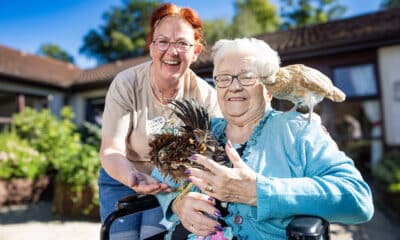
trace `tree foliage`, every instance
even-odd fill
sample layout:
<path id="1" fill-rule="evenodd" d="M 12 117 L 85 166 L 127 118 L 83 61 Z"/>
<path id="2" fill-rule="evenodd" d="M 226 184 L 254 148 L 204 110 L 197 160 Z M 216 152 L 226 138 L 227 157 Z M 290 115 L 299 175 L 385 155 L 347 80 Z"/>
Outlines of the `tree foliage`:
<path id="1" fill-rule="evenodd" d="M 277 30 L 281 21 L 276 9 L 275 5 L 274 5 L 268 0 L 236 0 L 236 15 L 233 22 L 235 24 L 241 24 L 241 22 L 236 20 L 237 18 L 241 18 L 240 14 L 241 15 L 249 16 L 251 15 L 253 19 L 248 19 L 251 21 L 255 21 L 259 26 L 259 30 L 262 31 L 256 34 L 261 33 L 273 32 Z M 243 16 L 241 20 L 245 21 Z"/>
<path id="2" fill-rule="evenodd" d="M 388 9 L 400 7 L 400 0 L 383 0 L 381 4 L 381 8 L 384 9 Z"/>
<path id="3" fill-rule="evenodd" d="M 272 32 L 276 31 L 279 27 L 280 22 L 280 18 L 278 14 L 274 5 L 269 2 L 269 0 L 236 0 L 235 5 L 235 15 L 232 22 L 230 35 L 233 37 L 244 37 L 253 36 L 262 33 Z"/>
<path id="4" fill-rule="evenodd" d="M 84 36 L 84 43 L 79 52 L 91 57 L 93 57 L 97 59 L 99 63 L 110 62 L 123 59 L 144 55 L 146 51 L 145 48 L 145 39 L 150 30 L 149 21 L 152 12 L 159 3 L 157 0 L 131 0 L 133 1 L 124 0 L 123 6 L 110 8 L 110 10 L 104 13 L 103 18 L 105 22 L 99 29 L 92 29 Z"/>
<path id="5" fill-rule="evenodd" d="M 39 49 L 38 52 L 38 54 L 42 56 L 46 56 L 60 60 L 66 62 L 74 63 L 74 58 L 69 54 L 65 51 L 61 49 L 58 45 L 49 43 L 45 44 L 42 44 Z"/>
<path id="6" fill-rule="evenodd" d="M 281 10 L 281 16 L 283 17 L 284 21 L 281 28 L 284 29 L 289 29 L 306 26 L 311 24 L 315 24 L 322 23 L 342 17 L 346 10 L 346 7 L 340 4 L 339 4 L 337 0 L 281 0 L 282 5 Z"/>
<path id="7" fill-rule="evenodd" d="M 230 30 L 230 34 L 233 38 L 238 37 L 246 37 L 254 35 L 256 35 L 262 32 L 262 28 L 260 23 L 257 20 L 255 15 L 248 9 L 242 9 L 239 14 L 235 15 Z"/>
<path id="8" fill-rule="evenodd" d="M 203 29 L 204 37 L 206 44 L 210 46 L 218 40 L 222 38 L 225 38 L 230 37 L 230 26 L 228 22 L 224 19 L 220 18 L 218 18 L 214 20 L 207 20 L 203 21 Z"/>
<path id="9" fill-rule="evenodd" d="M 219 18 L 212 20 L 203 21 L 204 29 L 204 37 L 208 45 L 213 45 L 216 40 L 224 38 L 249 37 L 264 33 L 274 32 L 280 29 L 288 29 L 305 26 L 311 24 L 323 23 L 341 17 L 347 8 L 339 4 L 337 0 L 282 0 L 281 18 L 274 5 L 268 0 L 235 0 L 234 5 L 235 11 L 234 16 L 230 21 Z M 84 43 L 79 52 L 91 57 L 94 57 L 98 63 L 103 63 L 140 56 L 146 54 L 145 41 L 147 35 L 150 29 L 149 22 L 150 14 L 160 2 L 160 0 L 124 0 L 123 5 L 118 7 L 114 7 L 103 14 L 104 23 L 97 29 L 92 29 L 84 36 Z"/>
<path id="10" fill-rule="evenodd" d="M 229 23 L 223 19 L 217 19 L 209 21 L 204 21 L 204 32 L 205 38 L 208 44 L 211 45 L 219 39 L 224 38 L 247 37 L 256 35 L 262 33 L 273 32 L 279 29 L 280 19 L 275 6 L 268 1 L 270 0 L 236 0 L 234 4 L 235 13 L 231 23 Z"/>

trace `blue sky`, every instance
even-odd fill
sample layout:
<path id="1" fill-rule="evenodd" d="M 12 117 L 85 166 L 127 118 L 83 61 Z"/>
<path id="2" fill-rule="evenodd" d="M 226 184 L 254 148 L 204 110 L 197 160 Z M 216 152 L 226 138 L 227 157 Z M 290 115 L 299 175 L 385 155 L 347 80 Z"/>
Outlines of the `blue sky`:
<path id="1" fill-rule="evenodd" d="M 123 0 L 11 0 L 2 0 L 0 3 L 0 45 L 2 45 L 29 53 L 34 54 L 38 51 L 40 45 L 46 43 L 53 43 L 58 45 L 74 57 L 76 65 L 83 68 L 89 68 L 94 67 L 96 63 L 94 59 L 89 59 L 84 56 L 79 54 L 79 49 L 83 43 L 83 36 L 91 29 L 97 29 L 103 23 L 102 14 L 113 6 L 121 6 Z M 203 20 L 207 19 L 224 18 L 230 21 L 234 12 L 233 4 L 235 0 L 174 0 L 173 2 L 180 6 L 188 6 L 195 9 Z M 339 0 L 339 2 L 347 7 L 346 17 L 377 11 L 382 0 Z M 279 10 L 279 0 L 272 0 Z"/>

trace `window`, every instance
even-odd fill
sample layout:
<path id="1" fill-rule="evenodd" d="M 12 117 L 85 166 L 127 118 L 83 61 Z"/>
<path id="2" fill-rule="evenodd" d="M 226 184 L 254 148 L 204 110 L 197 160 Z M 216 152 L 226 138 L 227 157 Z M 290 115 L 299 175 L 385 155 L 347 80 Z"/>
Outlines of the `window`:
<path id="1" fill-rule="evenodd" d="M 334 77 L 334 81 L 335 85 L 345 93 L 348 98 L 357 97 L 368 97 L 377 96 L 378 94 L 376 77 L 374 65 L 370 63 L 371 64 L 367 64 L 348 66 L 335 68 L 333 73 Z"/>
<path id="2" fill-rule="evenodd" d="M 89 122 L 97 124 L 99 126 L 101 126 L 102 118 L 102 114 L 104 109 L 105 101 L 105 97 L 101 97 L 97 98 L 91 98 L 87 100 L 86 111 L 86 120 Z"/>

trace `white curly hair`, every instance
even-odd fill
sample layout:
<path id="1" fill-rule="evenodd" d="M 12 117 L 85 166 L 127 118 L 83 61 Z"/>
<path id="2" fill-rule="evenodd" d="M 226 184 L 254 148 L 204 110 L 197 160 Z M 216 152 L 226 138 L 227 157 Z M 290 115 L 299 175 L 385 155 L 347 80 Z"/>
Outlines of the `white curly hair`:
<path id="1" fill-rule="evenodd" d="M 258 74 L 263 77 L 262 81 L 265 82 L 271 83 L 275 82 L 275 75 L 279 68 L 280 62 L 280 58 L 277 52 L 270 47 L 265 41 L 254 38 L 238 38 L 233 40 L 227 39 L 221 39 L 215 43 L 212 49 L 212 55 L 214 66 L 217 66 L 221 60 L 223 60 L 225 55 L 233 53 L 249 55 L 250 56 L 254 56 L 256 60 L 255 65 Z M 216 68 L 214 67 L 214 71 Z"/>

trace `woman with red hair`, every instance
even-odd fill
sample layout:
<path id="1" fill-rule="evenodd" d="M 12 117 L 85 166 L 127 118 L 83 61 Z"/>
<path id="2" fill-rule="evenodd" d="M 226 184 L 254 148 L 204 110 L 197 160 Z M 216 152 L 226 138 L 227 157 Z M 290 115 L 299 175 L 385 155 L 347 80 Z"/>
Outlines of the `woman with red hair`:
<path id="1" fill-rule="evenodd" d="M 193 98 L 206 107 L 213 117 L 220 114 L 214 89 L 199 77 L 189 68 L 192 63 L 196 61 L 203 48 L 202 43 L 203 39 L 202 24 L 198 16 L 192 9 L 179 7 L 173 4 L 163 4 L 153 12 L 150 24 L 150 32 L 147 39 L 150 52 L 151 60 L 125 70 L 118 74 L 112 82 L 107 93 L 102 123 L 102 141 L 100 151 L 100 156 L 102 167 L 99 178 L 100 211 L 102 223 L 114 209 L 114 205 L 118 199 L 135 193 L 146 194 L 155 194 L 161 192 L 170 191 L 169 186 L 160 183 L 148 175 L 153 167 L 150 163 L 148 141 L 152 135 L 168 131 L 174 131 L 179 125 L 179 121 L 172 116 L 171 109 L 167 106 L 170 100 L 188 98 Z M 125 217 L 115 222 L 111 228 L 111 239 L 142 239 L 156 234 L 166 229 L 159 223 L 162 218 L 162 211 L 158 209 L 146 211 L 140 214 Z"/>

